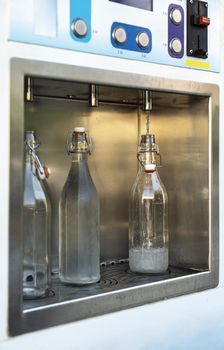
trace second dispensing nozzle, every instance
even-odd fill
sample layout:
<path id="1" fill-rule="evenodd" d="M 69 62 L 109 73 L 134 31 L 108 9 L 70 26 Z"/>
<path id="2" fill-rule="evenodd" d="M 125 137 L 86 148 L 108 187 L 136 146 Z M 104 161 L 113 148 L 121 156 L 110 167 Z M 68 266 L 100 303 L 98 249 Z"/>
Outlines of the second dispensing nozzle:
<path id="1" fill-rule="evenodd" d="M 152 109 L 152 92 L 148 90 L 144 90 L 143 93 L 143 110 L 145 111 L 149 111 L 149 113 Z"/>

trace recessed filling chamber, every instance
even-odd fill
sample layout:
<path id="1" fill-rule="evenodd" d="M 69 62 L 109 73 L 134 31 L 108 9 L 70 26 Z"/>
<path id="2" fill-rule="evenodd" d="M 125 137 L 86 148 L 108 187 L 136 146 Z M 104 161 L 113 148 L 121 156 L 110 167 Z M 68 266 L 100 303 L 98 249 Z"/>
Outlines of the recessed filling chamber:
<path id="1" fill-rule="evenodd" d="M 34 77 L 32 81 L 32 101 L 25 101 L 25 110 L 24 131 L 33 130 L 42 144 L 37 151 L 40 160 L 50 168 L 51 173 L 45 184 L 51 207 L 51 252 L 50 256 L 52 281 L 51 288 L 53 293 L 44 299 L 24 301 L 24 308 L 30 308 L 39 305 L 88 296 L 134 286 L 208 270 L 209 242 L 208 222 L 209 198 L 209 136 L 208 97 L 156 91 L 150 91 L 151 104 L 150 112 L 144 111 L 144 89 L 110 86 L 99 86 L 89 83 L 45 79 Z M 66 142 L 68 135 L 76 127 L 84 127 L 91 139 L 91 154 L 88 158 L 88 167 L 99 197 L 100 207 L 100 261 L 101 265 L 100 280 L 94 284 L 88 286 L 66 285 L 59 281 L 58 275 L 59 263 L 59 203 L 63 187 L 69 172 L 72 159 L 67 153 Z M 142 135 L 154 135 L 161 157 L 161 165 L 156 168 L 167 194 L 167 222 L 168 238 L 165 244 L 155 246 L 153 254 L 147 255 L 149 246 L 145 245 L 143 250 L 131 249 L 129 255 L 130 203 L 130 196 L 140 165 L 137 156 Z M 145 261 L 159 271 L 152 276 L 149 269 L 144 275 L 144 264 L 140 261 Z M 128 260 L 129 256 L 137 270 L 130 268 Z M 151 239 L 154 231 L 145 229 Z M 161 211 L 163 207 L 158 203 L 156 210 Z M 152 167 L 146 166 L 147 171 L 152 171 Z M 151 197 L 149 192 L 144 200 Z"/>

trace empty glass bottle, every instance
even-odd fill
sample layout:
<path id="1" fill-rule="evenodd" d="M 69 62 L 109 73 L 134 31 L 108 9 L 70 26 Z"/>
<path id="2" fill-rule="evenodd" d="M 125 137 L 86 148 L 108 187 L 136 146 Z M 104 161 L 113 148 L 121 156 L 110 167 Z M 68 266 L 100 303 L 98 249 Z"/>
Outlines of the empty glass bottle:
<path id="1" fill-rule="evenodd" d="M 35 150 L 40 146 L 37 144 L 34 131 L 25 131 L 25 160 L 24 183 L 23 212 L 23 296 L 25 299 L 29 299 L 47 296 L 49 294 L 50 282 L 49 250 L 50 246 L 50 204 L 43 187 L 42 180 L 47 177 L 47 168 L 43 167 L 42 166 L 39 159 L 36 154 Z"/>
<path id="2" fill-rule="evenodd" d="M 84 127 L 76 127 L 73 132 L 71 141 L 68 144 L 68 153 L 72 155 L 72 161 L 70 170 L 62 192 L 59 207 L 59 220 L 60 230 L 59 243 L 60 247 L 59 258 L 59 269 L 61 282 L 81 285 L 95 283 L 100 279 L 100 267 L 99 228 L 99 198 L 88 168 L 87 159 L 90 152 L 90 144 Z"/>
<path id="3" fill-rule="evenodd" d="M 154 135 L 141 135 L 141 141 L 138 153 L 139 167 L 138 173 L 132 189 L 130 197 L 129 228 L 129 259 L 130 269 L 135 272 L 146 273 L 161 273 L 166 271 L 168 267 L 168 200 L 166 191 L 157 171 L 157 164 L 160 157 L 158 147 L 155 143 L 155 139 Z"/>

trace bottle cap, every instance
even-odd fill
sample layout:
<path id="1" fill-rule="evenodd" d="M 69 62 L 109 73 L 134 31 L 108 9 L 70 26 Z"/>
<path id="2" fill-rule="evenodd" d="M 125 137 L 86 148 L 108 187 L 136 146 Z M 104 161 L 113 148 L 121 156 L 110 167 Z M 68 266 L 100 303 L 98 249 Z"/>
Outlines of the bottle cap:
<path id="1" fill-rule="evenodd" d="M 85 127 L 75 127 L 74 130 L 74 132 L 80 133 L 84 133 L 85 131 Z"/>
<path id="2" fill-rule="evenodd" d="M 145 164 L 144 167 L 146 172 L 154 172 L 156 168 L 156 164 L 148 163 L 149 164 Z"/>
<path id="3" fill-rule="evenodd" d="M 36 140 L 36 136 L 34 131 L 25 131 L 25 141 L 30 142 L 28 143 L 35 142 Z"/>
<path id="4" fill-rule="evenodd" d="M 90 155 L 90 147 L 91 147 L 89 138 L 88 133 L 88 132 L 85 127 L 74 127 L 72 131 L 72 135 L 67 140 L 67 146 L 68 154 L 73 153 L 84 153 L 88 152 Z"/>

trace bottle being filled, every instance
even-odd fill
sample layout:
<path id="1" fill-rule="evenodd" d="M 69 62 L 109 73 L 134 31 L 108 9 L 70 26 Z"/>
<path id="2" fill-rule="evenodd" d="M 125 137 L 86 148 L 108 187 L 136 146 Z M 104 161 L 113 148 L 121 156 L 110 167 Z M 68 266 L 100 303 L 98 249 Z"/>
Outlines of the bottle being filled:
<path id="1" fill-rule="evenodd" d="M 49 263 L 50 259 L 49 253 L 50 247 L 50 220 L 51 210 L 49 200 L 43 186 L 43 180 L 49 176 L 49 169 L 42 166 L 38 157 L 36 154 L 36 150 L 39 146 L 36 140 L 34 131 L 25 131 L 25 160 L 24 183 L 23 212 L 23 295 L 24 299 L 33 299 L 48 296 L 50 289 L 50 267 Z"/>
<path id="2" fill-rule="evenodd" d="M 81 285 L 96 283 L 100 278 L 100 261 L 99 228 L 99 198 L 94 184 L 90 174 L 87 161 L 90 153 L 90 143 L 85 128 L 81 127 L 76 127 L 72 133 L 71 141 L 68 142 L 68 154 L 72 154 L 72 160 L 70 170 L 62 192 L 59 207 L 59 224 L 60 228 L 59 243 L 59 268 L 60 278 L 62 282 L 67 283 Z"/>
<path id="3" fill-rule="evenodd" d="M 157 171 L 158 160 L 160 162 L 160 156 L 158 147 L 155 142 L 155 136 L 148 134 L 142 135 L 140 145 L 138 151 L 139 168 L 137 176 L 131 191 L 129 207 L 129 260 L 130 268 L 133 272 L 146 273 L 164 273 L 168 268 L 168 199 L 166 191 Z"/>

